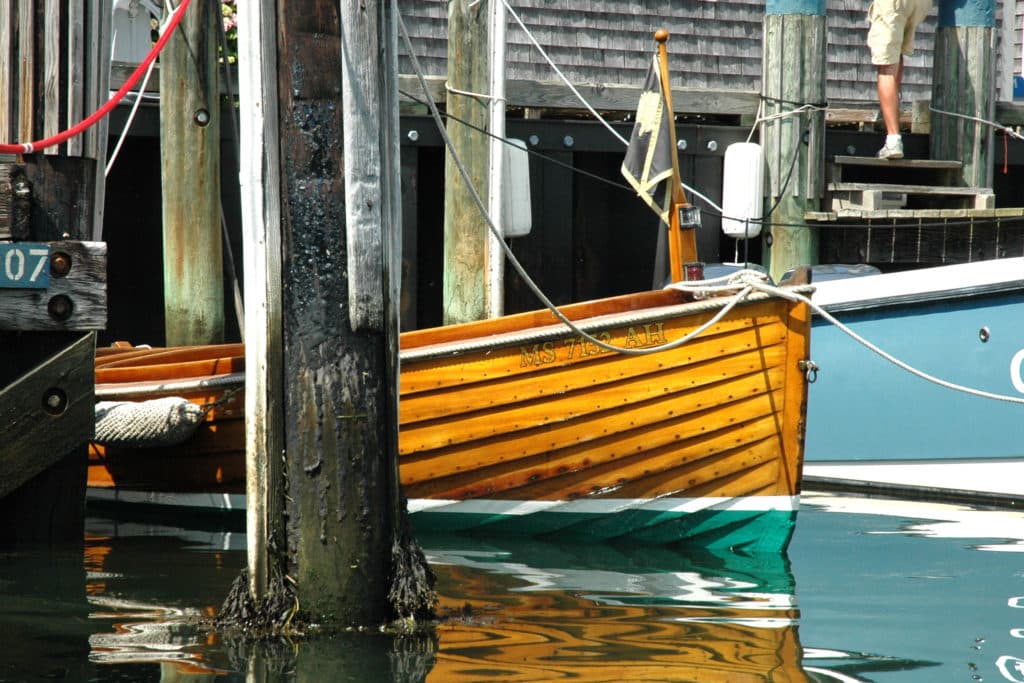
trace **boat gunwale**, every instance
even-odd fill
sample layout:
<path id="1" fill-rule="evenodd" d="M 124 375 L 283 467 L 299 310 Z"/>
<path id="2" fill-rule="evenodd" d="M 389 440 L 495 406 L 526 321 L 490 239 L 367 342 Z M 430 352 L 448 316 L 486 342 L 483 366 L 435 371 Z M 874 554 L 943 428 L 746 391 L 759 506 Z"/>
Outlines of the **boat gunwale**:
<path id="1" fill-rule="evenodd" d="M 441 341 L 400 349 L 400 361 L 411 362 L 464 355 L 482 350 L 555 339 L 574 333 L 564 322 L 557 321 L 541 326 L 529 326 L 497 331 L 490 333 L 486 332 L 486 324 L 493 321 L 479 321 L 435 329 L 442 330 L 457 328 L 464 334 Z M 679 303 L 632 308 L 573 318 L 567 314 L 577 328 L 585 332 L 599 331 L 629 324 L 664 320 L 706 312 L 720 310 L 735 299 L 731 296 L 719 296 L 710 298 Z M 737 304 L 737 308 L 774 301 L 792 306 L 800 303 L 771 294 L 754 291 Z M 802 285 L 787 289 L 798 294 L 808 294 L 814 291 L 814 286 Z"/>

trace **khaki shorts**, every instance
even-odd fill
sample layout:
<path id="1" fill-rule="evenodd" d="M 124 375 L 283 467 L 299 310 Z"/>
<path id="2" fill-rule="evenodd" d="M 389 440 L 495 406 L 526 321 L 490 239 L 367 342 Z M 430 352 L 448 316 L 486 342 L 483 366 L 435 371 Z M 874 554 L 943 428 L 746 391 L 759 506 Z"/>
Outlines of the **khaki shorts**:
<path id="1" fill-rule="evenodd" d="M 900 55 L 910 55 L 913 51 L 913 40 L 916 27 L 926 17 L 932 6 L 932 0 L 874 0 L 868 9 L 868 19 L 871 25 L 868 35 L 867 43 L 871 53 L 871 62 L 875 65 L 887 65 L 899 63 Z"/>

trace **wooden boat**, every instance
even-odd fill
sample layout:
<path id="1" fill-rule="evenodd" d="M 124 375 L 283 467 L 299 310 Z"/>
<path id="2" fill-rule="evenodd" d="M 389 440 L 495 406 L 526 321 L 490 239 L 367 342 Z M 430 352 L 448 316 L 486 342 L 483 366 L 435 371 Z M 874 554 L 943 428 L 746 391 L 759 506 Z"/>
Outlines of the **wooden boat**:
<path id="1" fill-rule="evenodd" d="M 913 368 L 956 385 L 1016 399 L 1017 403 L 976 395 L 927 381 L 888 361 L 817 315 L 813 325 L 815 360 L 820 369 L 809 393 L 805 475 L 817 484 L 1014 504 L 1024 502 L 1020 482 L 1024 476 L 1024 338 L 1024 258 L 1010 258 L 816 282 L 815 302 L 854 332 Z"/>
<path id="2" fill-rule="evenodd" d="M 809 310 L 805 304 L 767 295 L 752 295 L 690 343 L 643 357 L 608 352 L 571 333 L 546 310 L 401 335 L 400 474 L 418 528 L 508 531 L 665 543 L 692 536 L 709 545 L 782 548 L 790 536 L 800 488 L 806 383 L 799 363 L 808 357 Z M 189 503 L 181 494 L 198 494 L 203 505 L 238 506 L 244 487 L 242 390 L 244 355 L 241 345 L 161 349 L 103 348 L 97 354 L 97 400 L 133 401 L 171 394 L 213 407 L 193 437 L 181 445 L 147 449 L 91 444 L 89 486 L 124 500 Z M 669 289 L 568 306 L 562 311 L 579 326 L 611 344 L 645 349 L 677 340 L 715 316 L 732 298 L 692 302 L 684 292 Z"/>
<path id="3" fill-rule="evenodd" d="M 417 528 L 664 543 L 689 539 L 706 546 L 774 550 L 785 547 L 791 534 L 800 490 L 806 387 L 802 364 L 809 357 L 809 305 L 770 288 L 746 282 L 735 285 L 743 294 L 697 293 L 680 282 L 696 260 L 694 224 L 680 226 L 681 215 L 693 216 L 679 181 L 663 35 L 645 87 L 646 100 L 623 166 L 624 174 L 667 227 L 673 287 L 570 305 L 560 309 L 561 319 L 548 309 L 402 334 L 400 344 L 399 473 Z M 167 451 L 152 459 L 93 446 L 92 482 L 123 499 L 133 487 L 155 502 L 161 492 L 235 494 L 242 490 L 241 456 L 223 452 L 204 462 L 201 453 L 218 447 L 240 429 L 236 399 L 217 394 L 241 370 L 243 351 L 235 346 L 222 355 L 216 349 L 112 350 L 97 357 L 97 398 L 127 399 L 180 388 L 194 401 L 216 401 L 186 457 Z M 196 476 L 206 479 L 207 488 L 196 487 Z M 173 484 L 179 470 L 186 482 Z"/>

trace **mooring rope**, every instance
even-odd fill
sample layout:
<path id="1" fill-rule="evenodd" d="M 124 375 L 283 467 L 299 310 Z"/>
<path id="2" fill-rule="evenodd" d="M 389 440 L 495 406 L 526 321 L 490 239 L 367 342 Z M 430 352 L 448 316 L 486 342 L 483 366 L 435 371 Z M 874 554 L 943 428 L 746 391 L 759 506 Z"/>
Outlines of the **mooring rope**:
<path id="1" fill-rule="evenodd" d="M 802 294 L 791 289 L 777 287 L 766 282 L 752 284 L 754 289 L 788 299 L 805 303 L 811 307 L 813 311 L 864 347 L 901 369 L 929 382 L 945 388 L 983 398 L 1024 405 L 1024 397 L 1011 396 L 977 389 L 939 378 L 914 367 L 890 354 L 858 334 L 833 316 L 821 306 Z"/>
<path id="2" fill-rule="evenodd" d="M 180 21 L 191 0 L 182 0 L 169 21 L 165 32 L 160 35 L 154 46 L 117 92 L 102 106 L 85 119 L 70 128 L 38 141 L 12 144 L 0 144 L 0 153 L 11 154 L 30 154 L 60 144 L 92 127 L 112 111 L 135 85 L 162 50 Z"/>
<path id="3" fill-rule="evenodd" d="M 1019 140 L 1024 140 L 1024 136 L 1010 128 L 1000 123 L 979 117 L 962 114 L 954 112 L 945 111 L 931 106 L 928 106 L 930 110 L 938 114 L 980 123 L 997 129 L 1009 136 Z"/>

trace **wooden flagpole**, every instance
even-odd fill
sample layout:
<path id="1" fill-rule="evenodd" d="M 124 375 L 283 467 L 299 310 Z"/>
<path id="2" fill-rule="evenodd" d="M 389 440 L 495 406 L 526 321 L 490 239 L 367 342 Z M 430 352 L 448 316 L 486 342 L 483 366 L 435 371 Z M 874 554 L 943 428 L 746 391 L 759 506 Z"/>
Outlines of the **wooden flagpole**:
<path id="1" fill-rule="evenodd" d="M 695 228 L 691 225 L 683 229 L 680 224 L 680 209 L 689 206 L 680 178 L 673 107 L 672 107 L 666 44 L 670 33 L 665 29 L 658 29 L 655 34 L 655 39 L 658 44 L 661 82 L 667 110 L 666 115 L 670 117 L 670 137 L 673 168 L 672 185 L 672 204 L 670 212 L 669 241 L 670 268 L 672 282 L 684 280 L 683 263 L 697 261 Z"/>

